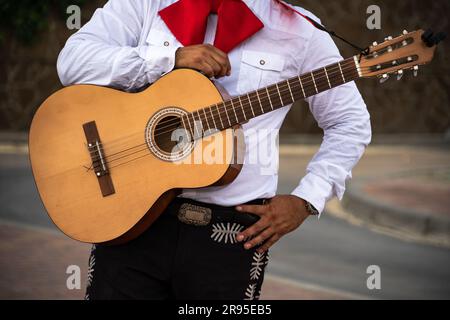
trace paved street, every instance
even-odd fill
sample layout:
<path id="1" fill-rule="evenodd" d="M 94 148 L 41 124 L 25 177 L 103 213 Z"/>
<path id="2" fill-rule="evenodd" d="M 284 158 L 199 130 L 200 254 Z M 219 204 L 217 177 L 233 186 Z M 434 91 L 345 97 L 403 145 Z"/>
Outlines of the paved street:
<path id="1" fill-rule="evenodd" d="M 279 287 L 291 288 L 302 287 L 305 294 L 297 296 L 305 299 L 343 297 L 347 298 L 450 299 L 450 249 L 442 247 L 426 245 L 378 233 L 363 227 L 356 226 L 325 213 L 320 220 L 310 219 L 298 230 L 283 239 L 271 252 L 271 259 L 268 270 L 269 278 L 265 298 L 280 297 L 272 294 Z M 42 207 L 34 185 L 26 155 L 0 154 L 0 218 L 3 222 L 1 240 L 20 238 L 22 246 L 34 245 L 38 252 L 33 252 L 33 259 L 24 256 L 25 265 L 15 266 L 10 263 L 10 257 L 2 255 L 0 265 L 0 296 L 5 297 L 4 291 L 14 292 L 10 287 L 4 288 L 11 279 L 21 279 L 20 275 L 14 274 L 15 270 L 33 270 L 36 266 L 27 263 L 42 263 L 46 266 L 50 265 L 38 251 L 52 248 L 64 249 L 64 255 L 69 261 L 71 252 L 78 255 L 87 254 L 88 246 L 75 243 L 68 244 L 67 239 L 57 234 L 55 229 Z M 375 168 L 384 174 L 403 168 L 424 167 L 430 165 L 448 165 L 448 152 L 435 151 L 411 153 L 401 157 L 401 150 L 397 148 L 385 149 L 373 147 L 355 170 L 353 175 L 362 177 Z M 279 194 L 289 192 L 303 173 L 307 162 L 315 150 L 314 146 L 308 147 L 282 148 Z M 381 290 L 369 291 L 366 286 L 366 268 L 371 265 L 378 265 L 381 269 Z M 22 248 L 9 246 L 3 241 L 1 253 L 21 255 Z M 59 245 L 51 243 L 43 233 L 32 233 L 40 230 L 59 239 Z M 31 227 L 28 238 L 19 236 L 23 226 Z M 52 277 L 41 267 L 43 283 L 49 283 L 44 280 Z M 53 277 L 64 280 L 65 270 Z M 42 292 L 41 297 L 46 299 L 45 290 L 35 288 Z M 20 298 L 21 292 L 17 292 L 10 297 Z M 293 299 L 293 294 L 284 296 Z M 392 168 L 393 161 L 398 168 Z M 23 279 L 30 278 L 24 274 Z"/>
<path id="2" fill-rule="evenodd" d="M 298 230 L 279 243 L 272 253 L 271 272 L 293 278 L 300 281 L 333 288 L 375 298 L 417 299 L 450 298 L 450 249 L 436 247 L 416 243 L 374 232 L 365 228 L 358 227 L 332 217 L 326 213 L 319 221 L 311 219 Z M 370 146 L 365 155 L 353 172 L 354 179 L 362 180 L 374 175 L 383 176 L 393 176 L 401 173 L 430 168 L 448 167 L 450 163 L 450 150 L 438 148 L 411 148 L 399 146 L 378 146 Z M 297 184 L 296 171 L 300 176 L 317 147 L 311 146 L 281 147 L 280 176 L 279 193 L 287 193 Z M 381 290 L 369 291 L 366 286 L 366 268 L 370 265 L 378 265 L 381 269 L 382 279 Z"/>

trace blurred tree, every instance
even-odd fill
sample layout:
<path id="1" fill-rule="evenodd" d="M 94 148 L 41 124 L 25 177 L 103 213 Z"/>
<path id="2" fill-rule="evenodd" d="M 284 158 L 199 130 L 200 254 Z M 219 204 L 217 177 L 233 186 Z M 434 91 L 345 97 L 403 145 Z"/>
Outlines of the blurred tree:
<path id="1" fill-rule="evenodd" d="M 4 41 L 6 37 L 6 34 L 11 34 L 15 39 L 19 40 L 22 44 L 29 45 L 33 44 L 39 37 L 36 36 L 48 27 L 48 15 L 51 10 L 55 10 L 61 18 L 65 18 L 66 8 L 70 5 L 75 5 L 82 6 L 87 0 L 38 0 L 40 1 L 28 0 L 15 1 L 7 0 L 0 0 L 0 42 Z"/>

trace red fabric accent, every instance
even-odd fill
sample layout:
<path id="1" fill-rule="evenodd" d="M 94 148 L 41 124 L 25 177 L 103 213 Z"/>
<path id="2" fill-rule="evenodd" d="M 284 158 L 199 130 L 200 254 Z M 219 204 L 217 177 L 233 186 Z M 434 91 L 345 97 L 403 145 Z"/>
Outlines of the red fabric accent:
<path id="1" fill-rule="evenodd" d="M 280 0 L 275 0 L 276 2 L 280 4 L 286 9 L 299 15 L 305 19 L 313 25 L 314 25 L 309 17 L 304 15 L 286 3 Z"/>
<path id="2" fill-rule="evenodd" d="M 259 19 L 248 7 L 242 0 L 180 0 L 159 11 L 159 14 L 167 26 L 178 40 L 185 46 L 203 43 L 207 25 L 207 19 L 210 13 L 218 13 L 218 21 L 214 44 L 218 48 L 227 53 L 242 42 L 257 32 L 265 26 Z"/>

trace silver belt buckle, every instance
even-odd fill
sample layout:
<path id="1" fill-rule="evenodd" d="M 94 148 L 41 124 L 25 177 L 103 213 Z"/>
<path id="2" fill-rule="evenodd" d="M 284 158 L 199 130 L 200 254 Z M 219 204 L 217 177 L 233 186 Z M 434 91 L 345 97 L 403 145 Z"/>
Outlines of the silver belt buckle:
<path id="1" fill-rule="evenodd" d="M 209 224 L 211 220 L 212 213 L 211 209 L 195 205 L 188 203 L 183 203 L 180 207 L 177 216 L 179 220 L 184 223 L 189 225 L 200 226 L 205 226 Z"/>

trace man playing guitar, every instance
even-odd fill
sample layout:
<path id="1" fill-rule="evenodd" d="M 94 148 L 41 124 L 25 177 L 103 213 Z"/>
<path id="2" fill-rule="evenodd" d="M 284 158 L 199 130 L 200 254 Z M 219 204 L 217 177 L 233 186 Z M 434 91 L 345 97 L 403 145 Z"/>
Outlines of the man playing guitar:
<path id="1" fill-rule="evenodd" d="M 233 182 L 225 186 L 183 190 L 154 224 L 135 240 L 116 246 L 99 245 L 92 247 L 86 299 L 258 299 L 263 281 L 268 249 L 283 236 L 295 230 L 311 215 L 320 215 L 329 199 L 335 196 L 342 198 L 347 180 L 351 179 L 351 171 L 362 155 L 371 138 L 370 116 L 354 81 L 306 99 L 312 113 L 325 135 L 320 149 L 308 165 L 306 174 L 290 195 L 276 195 L 278 175 L 278 150 L 272 150 L 265 159 L 256 155 L 264 146 L 275 145 L 278 132 L 291 105 L 246 122 L 243 126 L 247 147 L 242 171 Z M 141 90 L 175 68 L 189 68 L 198 70 L 225 88 L 231 96 L 236 96 L 341 60 L 339 52 L 329 35 L 319 30 L 287 4 L 271 0 L 110 0 L 103 8 L 96 11 L 90 21 L 68 40 L 58 59 L 58 73 L 63 85 L 90 84 L 111 87 L 131 92 Z M 319 20 L 304 9 L 295 7 L 296 11 Z"/>

